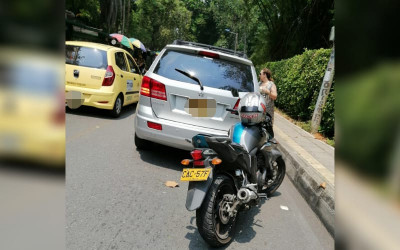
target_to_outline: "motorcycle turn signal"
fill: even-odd
[[[213,166],[214,165],[218,165],[222,163],[222,160],[218,158],[214,158],[212,161]]]
[[[186,166],[190,164],[192,161],[193,160],[185,159],[181,161],[181,164]]]

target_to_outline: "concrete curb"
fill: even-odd
[[[329,183],[326,178],[321,175],[318,171],[305,161],[298,155],[287,145],[285,144],[284,140],[279,140],[278,149],[282,152],[284,160],[286,164],[286,174],[292,182],[299,192],[319,218],[331,235],[334,236],[334,231],[335,213],[334,184]],[[324,182],[327,184],[325,189],[319,185]]]

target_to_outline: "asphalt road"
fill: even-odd
[[[187,211],[185,207],[187,182],[180,182],[181,160],[190,157],[188,152],[158,145],[151,151],[137,151],[134,144],[134,119],[136,104],[124,108],[121,117],[117,119],[111,118],[106,111],[83,107],[77,110],[67,110],[66,133],[67,166],[66,171],[66,249],[203,249],[208,247],[197,231],[194,212]],[[234,241],[225,249],[334,249],[334,240],[289,180],[286,178],[274,196],[259,206],[240,214],[238,221]],[[167,181],[176,181],[181,186],[171,189],[163,184]],[[289,210],[284,210],[280,206],[285,206]]]

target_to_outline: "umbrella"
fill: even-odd
[[[142,42],[141,42],[137,39],[133,38],[129,38],[129,39],[134,46],[141,49],[143,52],[146,52],[146,49]]]
[[[110,34],[110,38],[111,37],[115,39],[123,45],[131,49],[133,49],[132,43],[130,41],[127,37],[121,34],[113,33],[114,34]]]

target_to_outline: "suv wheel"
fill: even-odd
[[[136,132],[135,135],[135,139],[134,137],[135,143],[137,150],[147,150],[151,149],[151,142],[140,138],[136,135]]]
[[[122,99],[121,95],[119,95],[116,100],[114,106],[113,110],[112,111],[112,116],[116,118],[120,116],[122,109],[123,102]]]

